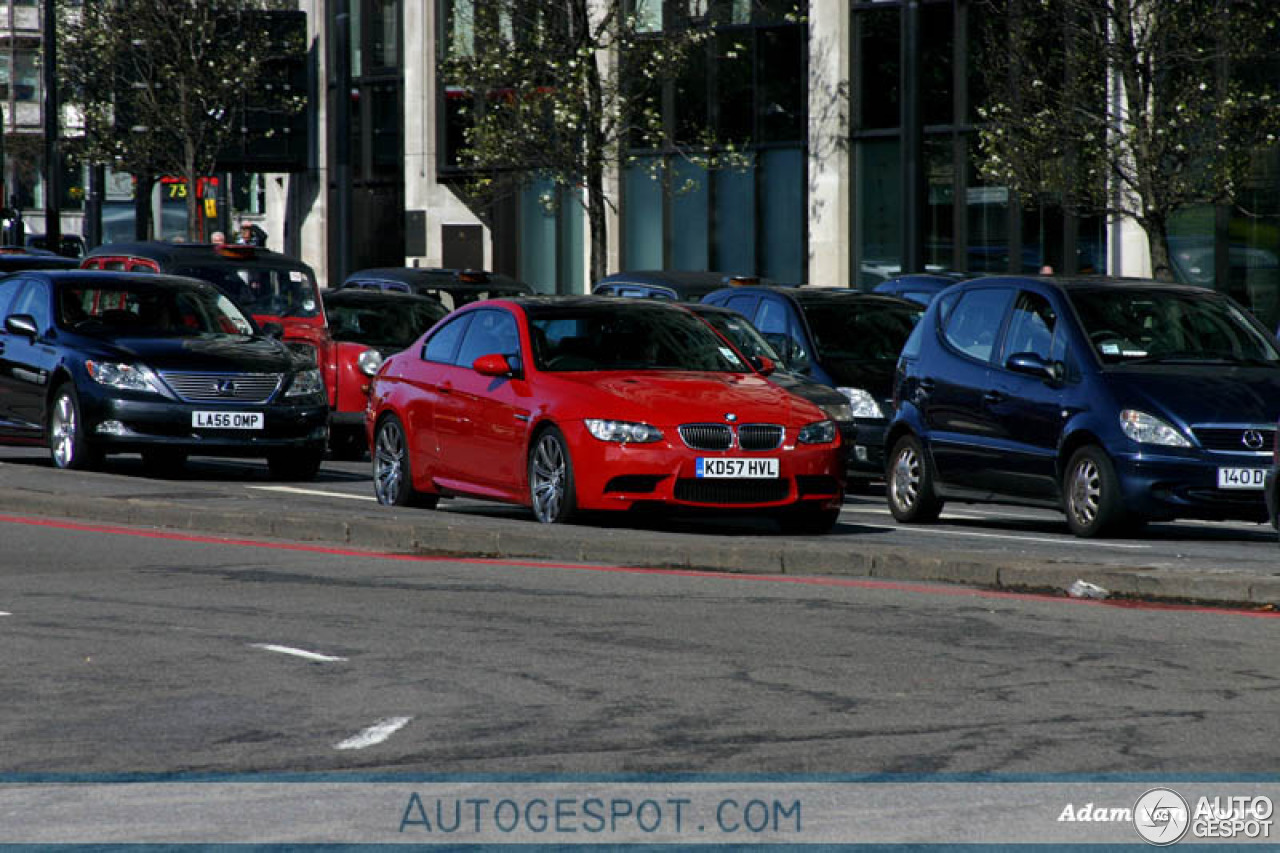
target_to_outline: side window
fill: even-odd
[[[786,306],[781,300],[765,297],[760,299],[754,324],[769,344],[783,356],[789,368],[802,370],[808,367],[808,355],[804,352],[799,340],[795,338]]]
[[[49,289],[47,283],[36,281],[29,281],[11,308],[9,314],[25,314],[33,317],[37,328],[43,332],[49,329],[52,323],[50,308],[50,302]]]
[[[1013,290],[1009,288],[984,288],[964,292],[946,319],[943,334],[948,343],[965,354],[984,362],[989,362],[993,355],[996,341],[1005,315],[1013,296]]]
[[[754,313],[757,297],[750,294],[734,296],[722,303],[727,307],[736,311],[746,317],[750,318]]]
[[[494,310],[481,310],[473,313],[473,319],[464,337],[455,362],[459,366],[470,367],[476,359],[484,355],[495,354],[518,356],[519,352],[518,334],[514,317],[506,311]]]
[[[25,280],[20,278],[7,278],[0,281],[0,321],[11,313],[9,308],[16,294],[17,294]]]
[[[1056,313],[1045,297],[1033,292],[1023,291],[1019,295],[1013,309],[1002,355],[1004,360],[1015,354],[1031,353],[1047,361],[1052,358],[1054,333],[1057,323]]]
[[[454,357],[467,326],[471,320],[471,316],[462,316],[444,326],[428,339],[423,349],[423,359],[427,361],[445,364],[454,364]]]

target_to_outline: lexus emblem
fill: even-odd
[[[1260,431],[1253,429],[1244,431],[1242,438],[1242,443],[1250,449],[1255,451],[1263,449],[1265,445],[1265,437]]]
[[[220,379],[215,382],[214,390],[220,396],[228,397],[236,395],[236,384],[234,380],[228,379]]]
[[[725,416],[725,420],[729,422],[735,422],[737,419],[737,415],[733,413],[726,413]]]

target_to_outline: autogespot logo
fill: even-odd
[[[1139,835],[1147,842],[1159,846],[1166,846],[1177,842],[1183,838],[1189,828],[1189,809],[1186,801],[1179,794],[1167,788],[1154,788],[1143,794],[1135,804],[1133,819]]]

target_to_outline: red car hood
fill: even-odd
[[[724,423],[728,414],[734,414],[738,423],[766,422],[797,426],[824,419],[826,415],[814,405],[753,374],[670,371],[648,371],[641,373],[603,372],[559,374],[556,379],[580,388],[579,400],[582,416],[645,422],[658,427],[694,422]]]

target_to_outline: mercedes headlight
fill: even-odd
[[[598,440],[622,443],[649,443],[661,440],[664,434],[658,429],[648,424],[599,419],[585,419],[584,422],[590,434]]]
[[[163,394],[164,392],[158,378],[152,370],[146,366],[121,363],[107,363],[88,360],[85,364],[89,376],[96,382],[105,386],[123,390]]]
[[[314,368],[294,373],[293,380],[284,396],[289,398],[322,394],[325,390],[322,378],[319,370]]]
[[[838,434],[836,424],[830,420],[825,420],[806,425],[800,430],[797,441],[801,444],[825,444],[834,442]]]
[[[1192,447],[1191,443],[1181,432],[1159,417],[1137,410],[1124,410],[1119,414],[1122,430],[1126,436],[1140,443],[1176,447]]]
[[[845,387],[838,387],[836,390],[843,394],[849,401],[853,418],[871,418],[875,419],[884,418],[885,416],[880,406],[872,395],[865,389]]]
[[[384,361],[384,357],[380,351],[373,349],[365,349],[357,358],[357,365],[360,371],[366,375],[371,377],[375,375]]]

